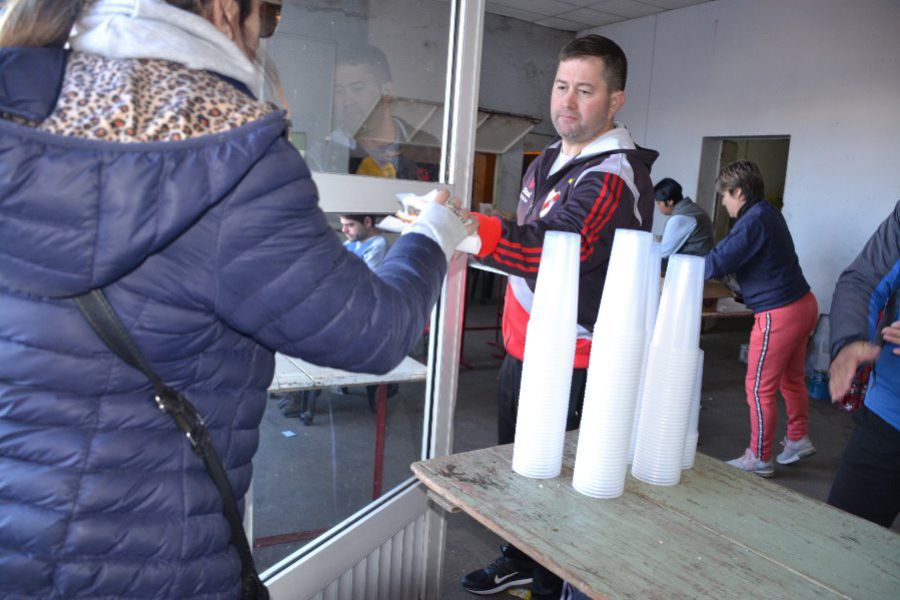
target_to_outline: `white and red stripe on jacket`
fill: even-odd
[[[614,230],[621,227],[650,230],[652,218],[652,183],[649,178],[649,168],[656,156],[655,151],[636,148],[625,127],[617,127],[596,140],[555,172],[550,172],[560,153],[560,141],[553,143],[530,166],[524,178],[519,204],[517,222],[479,215],[482,248],[477,257],[485,263],[509,273],[503,320],[503,334],[507,352],[519,359],[523,359],[526,330],[533,299],[533,290],[541,258],[544,233],[553,230],[576,232],[582,236],[578,336],[574,368],[587,368],[593,327],[605,277]]]

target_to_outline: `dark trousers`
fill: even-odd
[[[900,431],[863,405],[854,415],[854,429],[846,446],[827,501],[831,505],[886,527],[890,527],[900,511]]]
[[[522,361],[508,354],[501,365],[500,374],[498,405],[498,440],[501,445],[514,442],[517,410],[522,371]],[[586,385],[586,369],[574,369],[568,403],[568,411],[566,429],[568,431],[578,428],[580,420]],[[532,587],[532,593],[543,594],[559,593],[562,586],[562,580],[539,564],[535,564]],[[505,555],[522,560],[530,560],[529,556],[511,546]]]
[[[498,444],[507,444],[514,442],[517,410],[523,362],[507,353],[501,366],[499,377],[498,416]],[[586,385],[586,369],[574,369],[568,403],[566,430],[570,431],[578,428],[580,420]]]

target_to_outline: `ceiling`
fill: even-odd
[[[598,26],[605,25],[709,1],[710,0],[486,0],[486,12],[507,16],[555,29],[571,31],[579,31]]]

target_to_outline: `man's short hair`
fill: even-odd
[[[627,60],[624,52],[621,47],[608,38],[593,34],[577,38],[565,46],[560,52],[559,57],[560,62],[576,58],[596,57],[602,59],[604,66],[604,77],[610,92],[624,91],[627,78]]]
[[[338,217],[358,222],[361,224],[365,225],[365,219],[370,217],[371,221],[373,227],[376,223],[377,215],[373,214],[342,214]]]
[[[656,201],[664,202],[670,200],[674,201],[674,204],[678,204],[683,198],[683,194],[681,185],[673,179],[669,178],[664,178],[657,183],[654,187],[654,195]]]
[[[746,160],[739,160],[722,167],[716,181],[716,189],[719,194],[724,194],[726,191],[733,195],[738,188],[743,192],[747,205],[752,205],[764,199],[764,181],[760,170],[756,163]]]
[[[379,84],[383,84],[392,81],[390,69],[388,61],[383,51],[371,45],[365,44],[351,44],[347,45],[338,45],[336,60],[337,65],[362,65],[368,68],[375,76]]]

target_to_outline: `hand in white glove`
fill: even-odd
[[[407,226],[403,233],[420,233],[435,241],[442,249],[449,260],[457,246],[464,238],[475,233],[478,227],[478,221],[472,217],[469,211],[461,207],[459,198],[451,198],[446,190],[440,190],[434,200],[423,207],[416,221]]]

